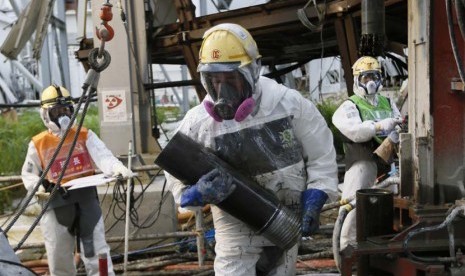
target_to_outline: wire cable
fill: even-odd
[[[8,232],[16,222],[25,210],[34,196],[43,181],[48,173],[53,163],[58,155],[70,130],[76,118],[80,108],[84,100],[87,89],[84,89],[83,93],[71,118],[69,126],[61,138],[53,155],[52,156],[50,161],[46,167],[43,171],[39,179],[30,193],[26,198],[25,203],[21,206],[20,210],[16,213],[12,221],[4,230],[5,234],[9,233]],[[89,96],[86,100],[88,103],[91,97]],[[82,116],[82,122],[84,117]]]
[[[53,199],[61,188],[60,184],[67,170],[63,169],[60,174],[59,178],[51,191],[49,199],[45,203],[40,213],[36,218],[26,233],[14,249],[14,252],[21,248],[22,245],[32,232],[44,214],[47,210]],[[67,168],[72,156],[72,153],[76,144],[80,131],[82,127],[87,110],[90,103],[90,97],[88,97],[83,109],[81,119],[78,124],[76,129],[76,133],[74,137],[69,150],[68,155],[64,163],[63,168]],[[67,131],[71,130],[72,123],[69,124]],[[95,90],[89,92],[91,95]],[[66,138],[66,135],[62,136]]]

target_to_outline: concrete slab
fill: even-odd
[[[158,177],[149,185],[145,184],[142,186],[136,179],[133,196],[135,201],[131,215],[132,219],[129,225],[129,231],[130,235],[139,235],[174,232],[177,231],[177,217],[174,199],[171,193],[166,187],[162,194],[164,177]],[[124,237],[125,225],[125,205],[126,195],[121,186],[119,191],[115,190],[115,184],[111,185],[98,186],[98,192],[105,224],[107,239],[111,237]],[[175,241],[172,239],[159,240],[129,241],[129,251],[145,248],[152,244],[163,244]],[[124,253],[124,242],[110,243],[110,246],[113,253]],[[127,182],[124,180],[124,188]],[[143,189],[147,189],[142,194]]]

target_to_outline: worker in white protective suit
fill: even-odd
[[[41,183],[36,193],[39,202],[43,206],[47,200],[51,200],[47,210],[41,219],[40,224],[43,233],[47,255],[49,268],[51,275],[76,275],[76,268],[74,262],[75,243],[77,235],[80,241],[81,257],[85,265],[87,275],[99,275],[98,254],[106,253],[108,262],[108,275],[114,275],[109,246],[106,244],[104,225],[100,206],[95,186],[67,191],[62,186],[54,197],[50,197],[50,192],[59,178],[62,170],[62,165],[68,156],[69,151],[77,130],[75,126],[72,126],[58,154],[45,178]],[[41,174],[49,164],[56,150],[58,145],[70,123],[70,119],[74,111],[72,99],[68,90],[63,87],[53,85],[42,91],[40,115],[45,125],[49,129],[33,137],[29,144],[26,158],[22,168],[22,179],[27,191],[32,192],[40,179]],[[70,160],[61,183],[77,178],[94,174],[95,170],[93,163],[105,174],[120,175],[124,177],[130,177],[133,173],[120,162],[97,136],[94,132],[83,127],[80,131]]]
[[[307,236],[315,232],[319,226],[319,215],[322,207],[329,197],[331,201],[337,198],[337,167],[332,135],[324,119],[315,106],[297,91],[288,88],[268,78],[259,76],[261,64],[260,57],[256,43],[248,31],[236,24],[220,24],[206,31],[200,51],[198,71],[207,94],[202,103],[189,111],[179,126],[178,130],[204,146],[213,150],[217,156],[276,195],[282,203],[302,216],[302,235]],[[215,205],[221,202],[236,189],[230,185],[230,176],[220,170],[215,169],[203,176],[192,186],[184,185],[172,176],[167,175],[169,183],[174,184],[173,193],[181,207],[211,205],[214,223],[216,244],[214,267],[215,275],[295,275],[295,264],[297,256],[298,243],[285,252],[263,236],[255,233],[241,221],[222,210]]]
[[[393,100],[378,94],[382,87],[381,67],[377,59],[369,56],[363,56],[356,61],[353,66],[354,86],[354,95],[340,105],[333,115],[332,122],[346,138],[344,143],[346,171],[342,188],[342,199],[347,199],[355,195],[357,190],[369,188],[373,186],[378,175],[386,173],[390,170],[390,166],[382,162],[373,153],[385,138],[390,139],[394,144],[399,142],[398,132],[395,128],[402,121],[400,113]],[[341,251],[351,242],[356,241],[356,230],[355,211],[351,211],[346,217],[341,231],[340,244]]]

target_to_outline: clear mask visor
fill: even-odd
[[[372,81],[376,83],[380,83],[381,81],[381,76],[380,72],[376,71],[368,71],[361,73],[358,78],[359,82],[364,85],[365,85],[370,81]]]
[[[376,93],[381,85],[382,84],[382,80],[381,75],[379,71],[365,71],[358,76],[358,80],[359,86],[360,86],[365,89],[368,95],[372,95]]]
[[[71,117],[73,113],[74,109],[71,105],[56,105],[50,108],[49,109],[49,116],[52,121],[56,120],[61,117],[64,116],[66,116]]]
[[[231,72],[202,72],[202,77],[206,86],[207,93],[213,98],[215,112],[221,117],[226,120],[233,119],[238,108],[245,99],[251,97],[252,93],[251,87],[243,75],[237,71]]]
[[[215,101],[220,98],[228,98],[233,99],[238,98],[242,98],[242,96],[248,96],[249,89],[246,88],[249,86],[242,74],[237,71],[231,72],[213,72],[203,73],[205,80],[210,86],[208,88],[210,95]],[[224,89],[224,86],[228,86],[233,90]]]
[[[73,114],[74,110],[73,106],[71,105],[62,105],[58,104],[48,109],[48,113],[50,120],[51,121],[55,123],[59,128],[63,130],[66,129],[70,122],[70,119]]]

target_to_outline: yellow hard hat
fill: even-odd
[[[376,71],[381,72],[381,67],[377,59],[369,56],[364,56],[360,58],[354,63],[354,64],[352,68],[354,77],[355,77],[366,71]]]
[[[57,104],[63,104],[61,105],[69,104],[73,104],[73,102],[70,94],[68,90],[65,88],[61,86],[52,85],[43,90],[42,94],[41,95],[41,107],[44,108],[49,108],[54,106]]]
[[[199,54],[199,64],[220,63],[239,63],[239,67],[243,67],[253,62],[252,61],[261,57],[258,52],[258,49],[255,41],[247,30],[236,24],[225,23],[214,27],[209,30],[204,34],[204,39]]]

